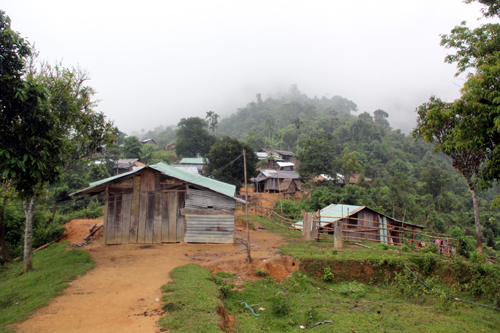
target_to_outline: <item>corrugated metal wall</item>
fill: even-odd
[[[186,232],[184,238],[184,242],[205,243],[234,243],[234,215],[199,215],[185,214],[186,228]]]
[[[235,200],[233,199],[218,193],[210,191],[206,191],[189,188],[188,193],[188,198],[185,204],[185,208],[198,209],[206,209],[208,208],[218,210],[228,210],[230,211],[235,209]]]

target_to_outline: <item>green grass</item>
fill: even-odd
[[[33,254],[33,260],[34,270],[22,275],[22,262],[8,263],[4,267],[0,266],[0,332],[14,332],[7,325],[25,320],[37,309],[48,304],[51,299],[61,294],[70,281],[94,267],[94,263],[87,252],[79,250],[65,250],[66,243],[54,244],[45,249]]]
[[[172,332],[221,332],[218,323],[221,319],[217,314],[217,307],[224,304],[219,298],[220,294],[218,285],[212,281],[212,276],[208,270],[192,263],[188,265],[177,267],[171,272],[172,281],[163,287],[163,292],[166,293],[163,297],[163,309],[169,313],[160,319],[159,324]]]
[[[299,332],[301,325],[318,332],[359,332],[479,332],[483,329],[487,332],[495,332],[500,326],[500,318],[497,312],[489,309],[461,304],[443,299],[439,296],[423,294],[413,297],[403,294],[392,283],[383,285],[365,284],[358,282],[325,283],[320,280],[314,280],[314,285],[309,282],[311,278],[297,271],[294,276],[280,283],[275,283],[271,278],[258,281],[246,281],[242,291],[234,291],[225,301],[229,314],[235,317],[235,332]],[[251,305],[260,316],[249,315],[249,310],[244,308],[241,301]],[[313,327],[313,323],[330,319],[334,324],[329,323]],[[326,290],[317,288],[325,285]],[[266,310],[259,311],[259,307]]]
[[[284,238],[289,240],[295,238],[301,238],[303,233],[299,230],[295,230],[284,228],[278,225],[272,221],[266,218],[260,216],[254,215],[249,215],[249,224],[253,221],[257,222],[263,226],[267,231],[281,234]],[[238,216],[239,219],[245,220],[245,216]]]

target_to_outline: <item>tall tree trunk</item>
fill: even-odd
[[[31,250],[32,248],[33,226],[33,218],[35,214],[35,197],[33,196],[25,199],[23,203],[25,215],[26,215],[26,220],[24,240],[23,268],[23,272],[25,273],[33,269]]]
[[[5,196],[3,199],[3,205],[0,209],[0,240],[1,256],[3,260],[4,261],[8,261],[10,260],[10,256],[6,245],[5,238],[6,231],[5,212],[5,208],[4,208],[7,204],[9,199]]]
[[[472,195],[473,203],[474,216],[475,220],[476,242],[476,246],[478,251],[483,252],[483,248],[482,235],[480,222],[479,211],[478,203],[476,193],[474,186],[470,181],[471,180],[466,179],[467,181],[468,186]]]

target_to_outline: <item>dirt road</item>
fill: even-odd
[[[275,277],[285,277],[298,267],[288,258],[275,255],[275,248],[282,243],[281,237],[263,230],[251,231],[251,241],[253,264],[249,265],[245,262],[246,254],[242,239],[246,234],[240,220],[236,222],[236,244],[194,244],[130,245],[104,246],[100,238],[81,248],[89,252],[96,264],[96,268],[72,282],[62,295],[53,300],[49,305],[39,310],[26,321],[15,326],[19,333],[56,332],[159,332],[158,320],[162,314],[161,307],[161,286],[170,281],[169,274],[173,268],[190,263],[196,263],[206,267],[213,272],[221,270],[237,273],[243,278],[253,278],[253,274],[257,268],[265,268]],[[79,243],[88,232],[89,225],[103,221],[85,220],[76,220],[67,224],[68,232],[67,240],[73,243]]]

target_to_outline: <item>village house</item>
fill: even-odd
[[[250,180],[254,183],[256,193],[265,192],[279,193],[288,194],[294,194],[301,190],[301,180],[299,175],[294,171],[261,170],[260,170],[258,176]]]
[[[175,168],[163,163],[158,163],[154,165],[141,167],[136,170],[132,171],[91,183],[89,188],[70,194],[71,197],[86,195],[104,195],[106,199],[104,213],[104,244],[125,244],[130,243],[151,244],[185,242],[204,243],[234,243],[234,228],[235,206],[237,201],[245,202],[235,197],[235,186]]]
[[[150,145],[154,147],[156,147],[157,144],[155,140],[153,139],[145,139],[140,142],[145,145],[147,144]]]
[[[425,228],[417,225],[401,221],[380,213],[366,206],[361,206],[337,204],[332,204],[319,211],[319,217],[320,225],[318,229],[318,234],[334,234],[334,223],[337,221],[342,221],[343,227],[343,236],[354,241],[361,241],[365,240],[378,241],[387,244],[399,244],[403,243],[404,233],[401,228],[410,229],[414,232]]]
[[[199,175],[204,173],[204,167],[207,163],[205,162],[204,158],[199,157],[196,157],[192,158],[182,158],[179,164],[185,167],[196,167],[198,171]]]
[[[267,153],[267,154],[271,152],[276,154],[278,158],[275,160],[279,161],[290,162],[296,165],[297,161],[295,157],[296,155],[294,152],[281,150],[273,149],[262,149],[257,153]]]
[[[126,172],[133,171],[146,165],[141,162],[140,163],[138,158],[123,158],[118,160],[114,163],[115,176],[116,175],[121,174]]]

